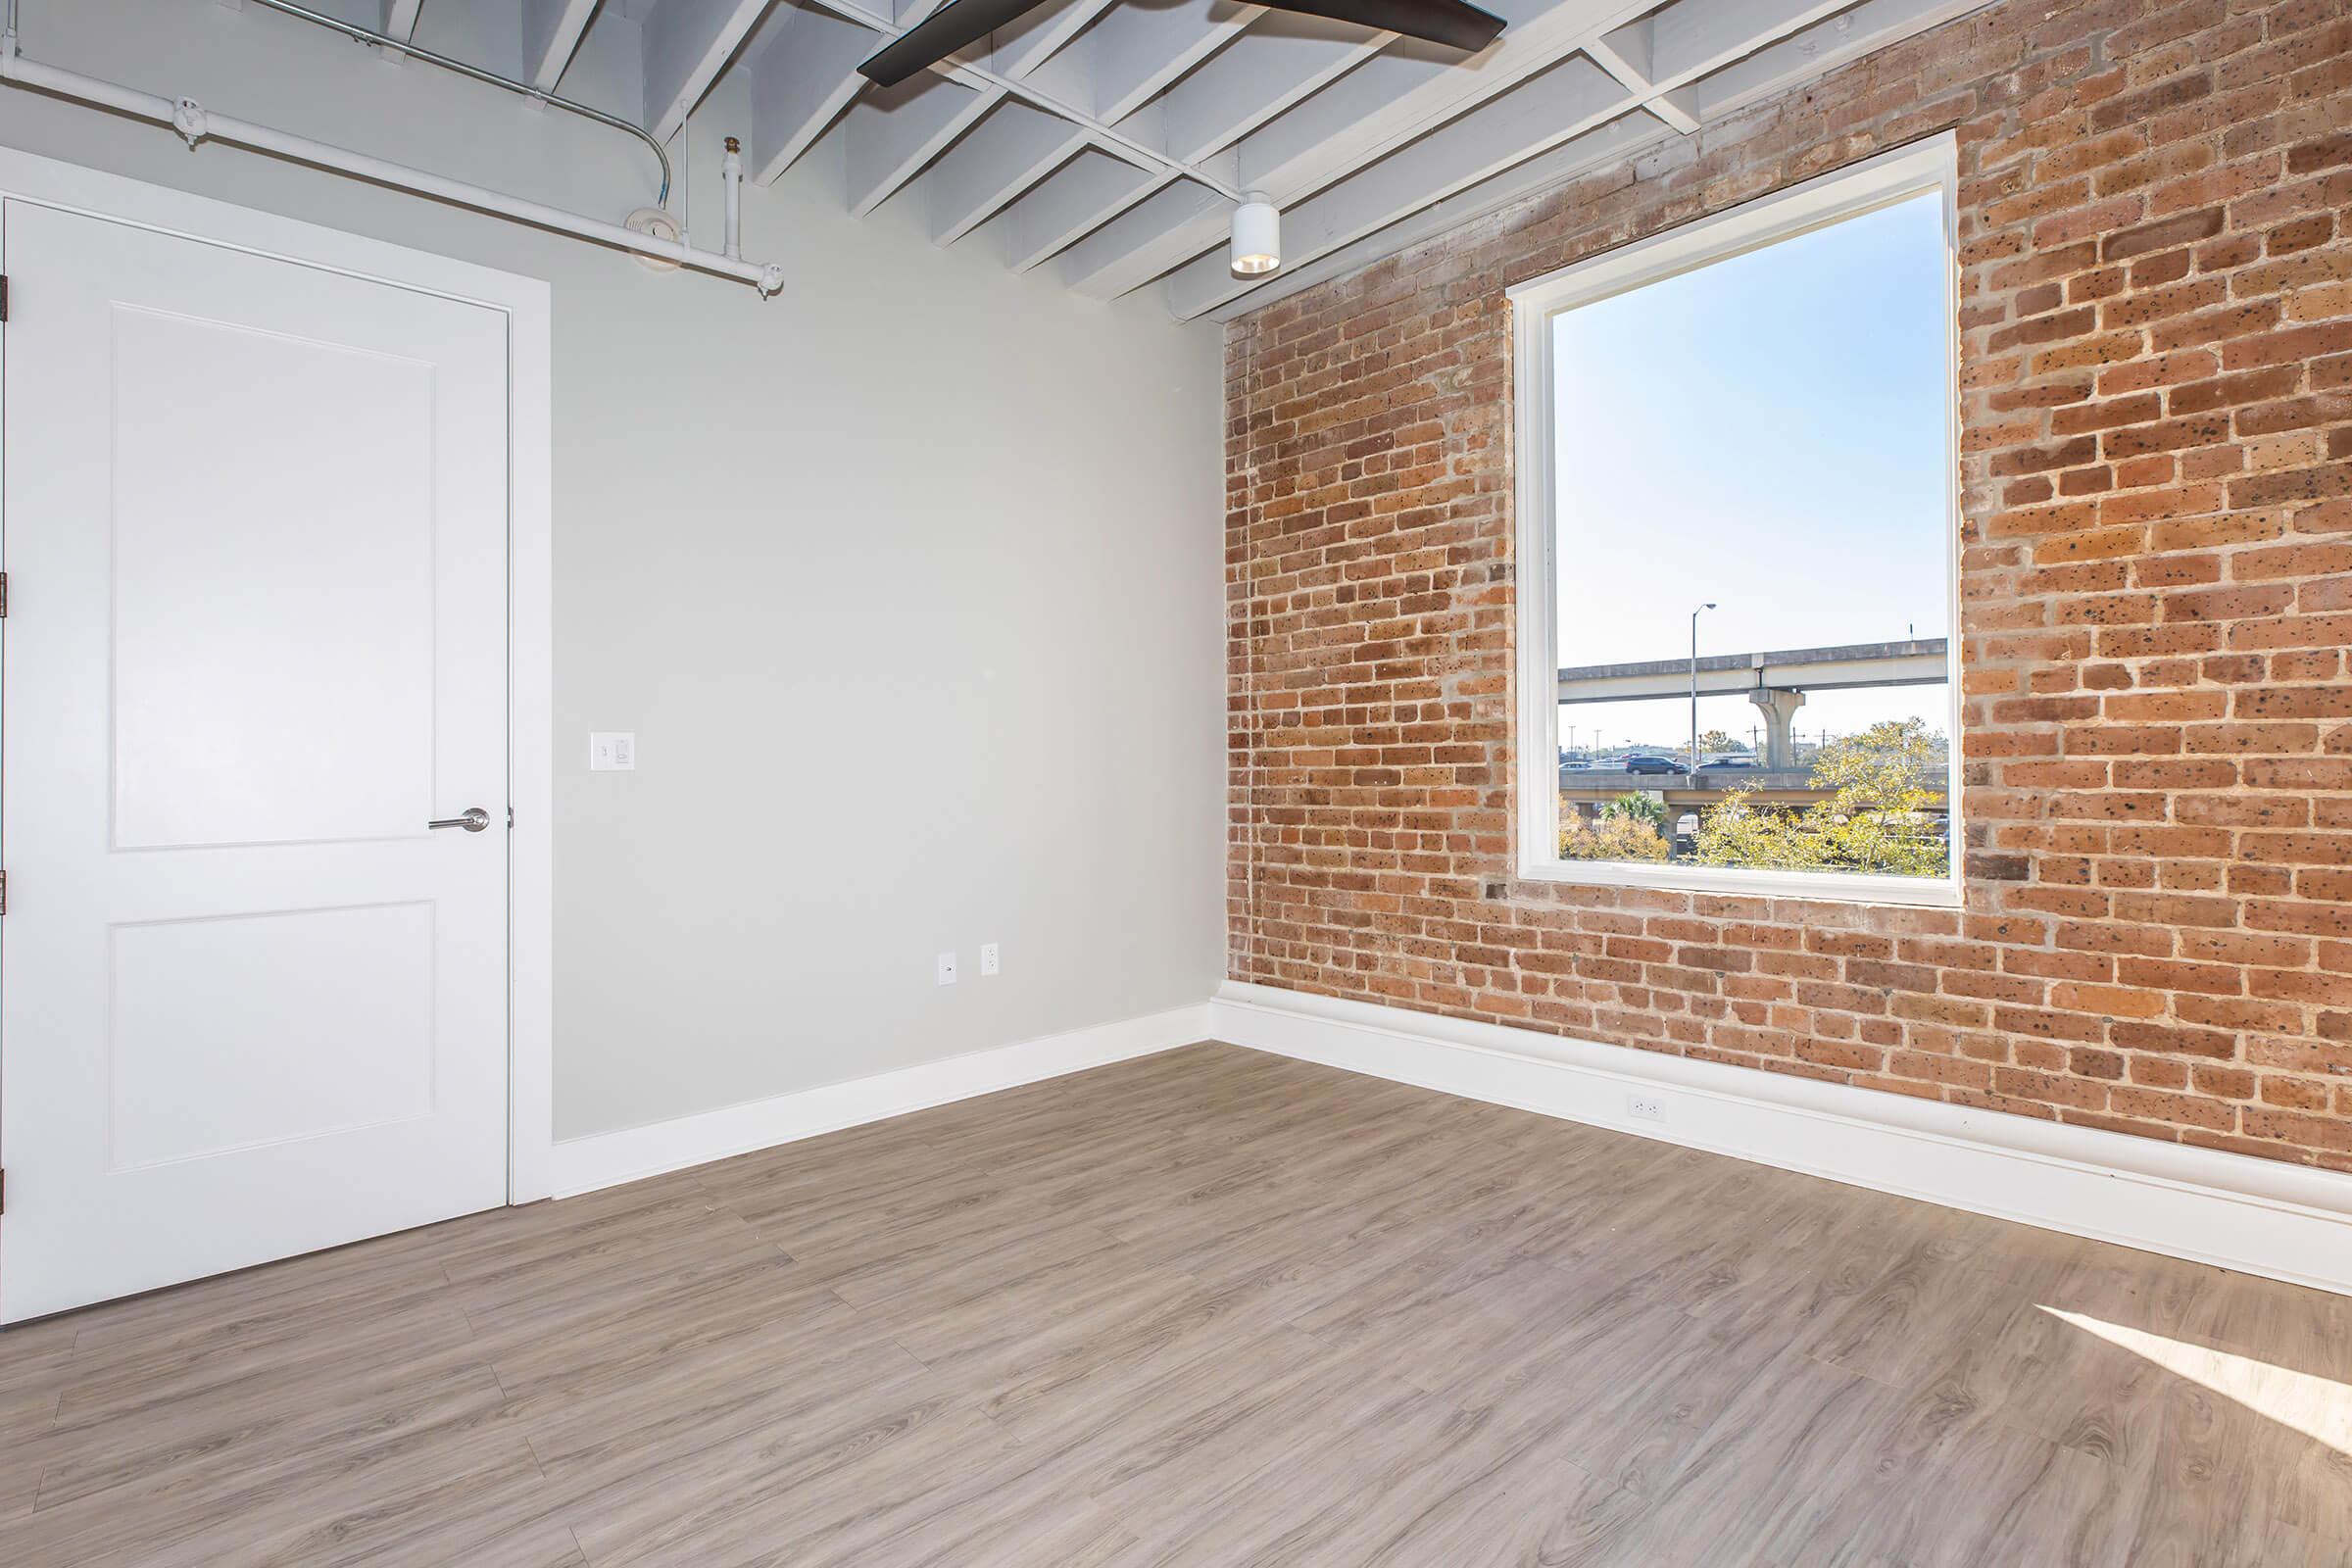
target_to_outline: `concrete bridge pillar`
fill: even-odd
[[[1802,691],[1758,688],[1748,691],[1749,701],[1761,710],[1765,727],[1763,766],[1768,769],[1794,769],[1798,766],[1792,743],[1792,724],[1795,713],[1806,700]]]

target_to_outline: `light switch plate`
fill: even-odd
[[[594,732],[589,736],[588,766],[591,771],[634,770],[635,762],[635,745],[633,733],[608,732]]]

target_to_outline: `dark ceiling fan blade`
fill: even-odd
[[[1485,48],[1504,29],[1505,20],[1460,0],[1260,0],[1270,8],[1356,24],[1471,52]]]
[[[892,86],[975,42],[1035,7],[1041,0],[953,0],[872,56],[859,65],[858,72],[879,85]]]

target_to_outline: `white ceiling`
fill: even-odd
[[[1232,316],[1642,145],[1692,132],[1750,101],[1983,4],[1981,0],[1482,0],[1510,24],[1477,57],[1235,0],[1050,0],[961,58],[888,90],[856,73],[857,63],[930,12],[933,0],[311,0],[311,7],[403,35],[477,66],[567,94],[668,135],[725,73],[746,73],[753,109],[746,168],[763,181],[819,153],[833,160],[844,206],[861,216],[888,202],[916,203],[937,243],[983,247],[1013,269],[1046,268],[1073,292],[1105,298],[1152,288],[1178,318]],[[1224,263],[1228,219],[1240,192],[1262,188],[1284,211],[1284,270],[1268,278],[1237,279]]]

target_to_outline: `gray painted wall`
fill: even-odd
[[[910,203],[852,220],[826,186],[840,170],[814,162],[745,197],[745,253],[785,263],[786,293],[762,305],[746,286],[693,275],[657,275],[601,249],[224,146],[188,151],[166,130],[0,86],[0,143],[551,280],[555,295],[557,1137],[630,1126],[1204,1000],[1221,970],[1221,478],[1218,329],[1175,326],[1144,301],[1109,308],[928,242]],[[396,66],[307,23],[207,0],[24,0],[27,55],[500,188],[613,219],[651,199],[650,159],[624,137],[416,63]],[[688,187],[715,243],[718,137],[749,128],[745,105],[714,101],[691,125]],[[588,774],[589,730],[634,730],[639,771]],[[962,982],[937,987],[934,954],[960,951]],[[1003,943],[1004,974],[979,977],[977,945]]]

